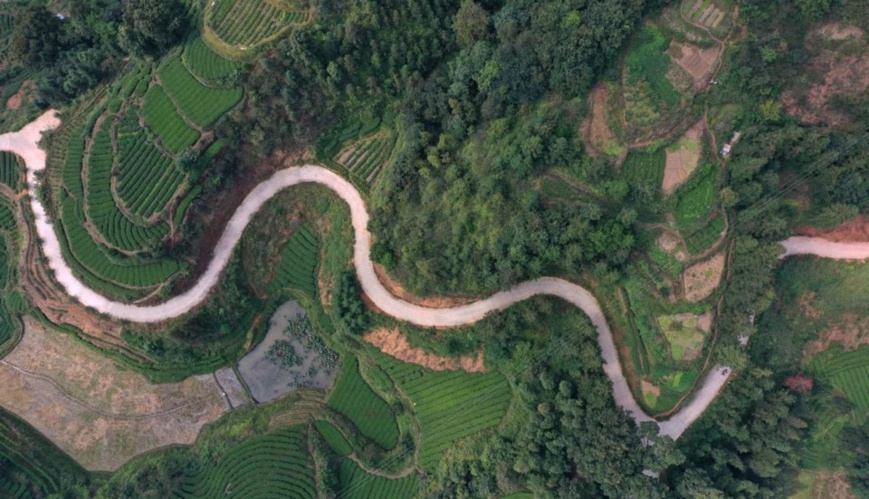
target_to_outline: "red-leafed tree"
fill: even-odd
[[[814,383],[813,379],[805,376],[792,376],[785,379],[784,384],[790,391],[797,393],[805,393],[810,392],[813,388]]]

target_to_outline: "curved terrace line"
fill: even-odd
[[[235,211],[218,242],[205,272],[191,289],[158,305],[138,306],[113,301],[92,290],[77,279],[63,257],[57,235],[38,196],[30,196],[36,230],[49,265],[62,287],[83,304],[119,319],[143,323],[159,322],[183,315],[204,301],[219,278],[250,220],[265,203],[284,189],[303,183],[318,183],[331,189],[349,205],[355,237],[354,248],[354,263],[361,287],[377,307],[395,318],[421,326],[450,327],[475,323],[491,312],[503,309],[536,295],[546,294],[556,296],[573,304],[587,314],[596,328],[606,374],[612,383],[615,403],[630,413],[637,422],[656,421],[644,412],[633,397],[623,373],[610,328],[596,298],[585,288],[560,278],[546,277],[524,282],[512,288],[471,304],[441,309],[429,308],[406,302],[393,296],[377,278],[370,255],[371,235],[367,228],[369,217],[363,198],[352,184],[331,170],[315,165],[306,165],[281,170],[255,188]],[[17,132],[0,135],[0,149],[21,155],[25,162],[30,193],[37,192],[40,180],[38,173],[46,168],[46,153],[38,147],[42,132],[56,128],[60,122],[53,111],[49,111]],[[719,366],[710,371],[690,402],[667,421],[658,422],[660,433],[676,439],[703,413],[729,378],[730,370]],[[851,245],[811,240],[807,238],[793,238],[783,242],[788,254],[813,254],[833,258],[869,258],[869,244]]]

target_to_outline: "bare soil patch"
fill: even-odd
[[[841,345],[846,351],[855,349],[862,345],[869,344],[869,318],[865,317],[860,317],[854,314],[844,314],[822,332],[817,340],[809,344],[805,351],[806,358],[809,359],[817,354],[826,350],[835,344]]]
[[[437,371],[453,370],[451,371],[461,370],[472,373],[485,371],[482,349],[475,358],[469,357],[450,358],[429,353],[419,348],[412,348],[406,338],[397,328],[390,330],[384,328],[368,332],[363,339],[388,355],[403,361],[419,365]]]
[[[709,48],[701,48],[688,43],[683,44],[673,41],[667,51],[672,60],[688,72],[694,80],[694,85],[697,90],[704,88],[708,83],[708,79],[713,73],[718,64],[721,53],[721,46],[716,46]]]
[[[669,231],[665,231],[658,237],[657,242],[658,246],[666,252],[671,253],[676,249],[681,242],[678,236]]]
[[[673,194],[691,175],[696,169],[699,163],[701,149],[700,143],[703,127],[703,121],[701,120],[686,131],[682,138],[671,147],[666,150],[666,163],[662,187],[662,191],[667,195]]]
[[[584,141],[589,154],[595,155],[606,150],[608,145],[615,139],[606,121],[606,111],[609,92],[605,84],[598,84],[592,90],[589,99],[589,105],[591,113],[591,117],[583,123],[582,132],[585,140]]]
[[[49,331],[30,319],[26,319],[23,339],[13,352],[0,362],[0,405],[22,417],[87,469],[97,471],[113,471],[137,455],[158,448],[176,444],[192,444],[203,425],[215,420],[228,409],[214,378],[209,375],[191,377],[179,383],[155,385],[149,383],[142,375],[120,369],[110,360],[92,351],[66,335]]]
[[[725,257],[723,253],[719,253],[709,259],[694,265],[685,270],[683,277],[683,282],[685,297],[686,301],[698,302],[703,300],[711,295],[720,283],[725,263]]]
[[[861,45],[863,34],[858,28],[827,25],[814,33],[807,44],[809,49],[816,54],[805,67],[805,71],[813,83],[806,89],[795,86],[784,92],[780,101],[786,111],[790,114],[809,124],[825,124],[836,127],[851,122],[851,116],[843,109],[833,109],[834,97],[846,97],[861,100],[865,97],[865,90],[869,84],[869,53],[861,46],[859,50],[846,50],[844,46],[839,50],[824,49],[825,43],[816,41],[819,37],[828,44],[832,41],[847,45]]]
[[[396,281],[391,278],[383,266],[375,263],[374,266],[377,277],[387,290],[394,296],[411,303],[422,306],[432,308],[449,308],[474,302],[476,298],[460,297],[419,297],[406,290]]]
[[[803,226],[797,227],[794,231],[795,235],[822,238],[829,241],[838,242],[869,242],[869,218],[864,215],[859,215],[856,219],[832,228],[817,228],[809,226]]]
[[[33,86],[33,81],[27,80],[15,94],[6,101],[6,109],[9,109],[11,111],[16,111],[21,108],[21,104],[24,104],[24,100],[27,95],[27,90]]]
[[[820,471],[816,473],[815,485],[812,492],[815,498],[832,499],[852,499],[856,496],[852,493],[847,473],[842,471]]]

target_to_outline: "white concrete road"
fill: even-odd
[[[406,302],[393,296],[377,278],[370,256],[371,235],[367,228],[369,216],[362,198],[353,185],[332,171],[315,164],[281,170],[256,187],[245,199],[233,215],[216,246],[206,271],[191,289],[159,305],[139,306],[113,301],[90,289],[78,280],[63,258],[56,232],[37,196],[31,196],[31,205],[36,221],[36,229],[49,265],[61,286],[83,304],[119,319],[143,323],[158,322],[182,315],[203,302],[216,284],[243,232],[253,216],[265,203],[279,192],[294,185],[311,182],[329,187],[349,205],[355,234],[354,261],[361,287],[377,307],[395,318],[422,326],[450,327],[474,323],[490,312],[503,309],[535,295],[544,294],[557,296],[575,305],[588,315],[597,329],[606,374],[612,382],[615,401],[638,421],[653,421],[639,406],[634,399],[623,374],[610,329],[598,302],[589,291],[580,286],[562,279],[547,277],[522,283],[511,289],[470,304],[446,309],[429,308]],[[46,155],[38,146],[42,131],[56,128],[60,122],[50,110],[20,131],[0,136],[0,149],[18,154],[25,160],[30,191],[37,192],[39,179],[36,174],[46,168]],[[717,366],[709,373],[691,401],[669,420],[659,424],[662,433],[676,439],[698,418],[714,399],[729,377],[729,369]],[[869,258],[869,243],[830,250],[834,243],[796,238],[783,242],[789,254],[811,253],[833,258]]]

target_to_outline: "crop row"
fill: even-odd
[[[169,230],[166,226],[144,227],[136,225],[121,212],[115,202],[111,190],[113,155],[109,122],[108,118],[94,137],[88,162],[88,183],[87,214],[93,224],[109,244],[122,250],[133,251],[141,250],[156,246]]]
[[[40,464],[19,450],[20,444],[11,438],[13,431],[0,421],[0,470],[9,468],[25,476],[16,478],[17,473],[4,473],[5,479],[17,478],[22,481],[15,483],[6,482],[7,488],[21,494],[17,496],[10,494],[10,497],[31,497],[34,491],[29,487],[24,486],[24,482],[30,484],[40,492],[44,494],[54,492],[59,490],[56,480],[40,466]]]
[[[83,199],[84,195],[84,184],[82,178],[82,168],[86,146],[86,140],[94,126],[96,121],[101,114],[99,110],[95,110],[91,115],[87,123],[78,125],[77,133],[70,135],[63,149],[63,156],[64,154],[62,179],[67,191],[78,199]]]
[[[311,295],[316,294],[316,272],[319,256],[319,244],[316,238],[307,227],[302,226],[293,236],[284,248],[271,289],[274,292],[280,289],[290,287],[303,291]]]
[[[139,295],[129,290],[124,291],[124,287],[151,287],[162,283],[180,270],[179,263],[169,260],[160,260],[148,261],[137,258],[111,257],[106,254],[106,249],[99,246],[91,237],[84,225],[84,213],[80,206],[71,199],[66,199],[62,209],[62,228],[70,254],[67,259],[79,272],[83,270],[105,283],[101,288],[128,297]]]
[[[4,230],[8,231],[16,228],[17,220],[16,222],[15,214],[11,205],[7,201],[3,200],[4,201],[0,201],[0,230]]]
[[[416,497],[419,486],[419,480],[418,475],[414,473],[399,479],[390,479],[374,475],[370,475],[363,470],[350,459],[342,459],[339,468],[339,480],[341,487],[340,497],[351,499],[400,499]]]
[[[291,427],[260,437],[254,438],[228,450],[216,464],[210,463],[196,475],[188,477],[179,495],[181,497],[215,497],[227,495],[235,497],[290,497],[311,498],[316,497],[313,466],[306,449],[304,428]]]
[[[143,115],[146,123],[160,139],[164,147],[171,152],[176,154],[193,145],[199,138],[200,134],[186,123],[177,112],[173,103],[160,85],[154,85],[148,91],[145,97],[143,109]]]
[[[385,449],[391,449],[398,443],[399,430],[393,413],[389,406],[381,397],[377,395],[361,376],[357,359],[352,355],[347,355],[340,375],[336,383],[328,403],[329,406],[348,417],[360,431],[364,435]]]
[[[377,136],[370,139],[358,142],[352,146],[351,150],[340,153],[339,158],[344,166],[366,180],[367,182],[371,182],[391,155],[396,143],[396,137],[391,134],[387,135]]]
[[[213,124],[217,119],[236,105],[241,99],[243,92],[241,87],[225,89],[207,87],[201,83],[188,71],[179,57],[171,57],[159,68],[159,75],[167,93],[175,104],[183,114],[194,123],[201,127],[207,127]]]
[[[309,17],[307,12],[280,10],[266,1],[258,0],[224,0],[221,4],[232,3],[228,10],[224,4],[211,15],[211,25],[217,35],[226,43],[232,45],[250,46],[278,34],[290,25],[304,22]]]
[[[471,374],[459,371],[432,371],[420,366],[405,363],[384,355],[378,355],[382,367],[412,401],[420,423],[421,441],[419,464],[424,470],[434,471],[444,450],[456,441],[483,430],[498,425],[506,412],[512,396],[506,380],[499,373]]]
[[[340,430],[330,423],[325,421],[318,421],[320,420],[314,422],[314,426],[329,446],[337,455],[342,457],[351,454],[353,450],[351,445],[347,440]]]
[[[858,413],[865,414],[869,408],[869,364],[865,364],[848,370],[838,371],[830,377],[832,384],[842,390],[845,394],[855,405],[858,409]]]
[[[171,158],[167,157],[155,146],[140,135],[119,137],[120,152],[117,184],[118,194],[128,210],[147,219],[154,214],[162,212],[183,182],[185,176],[175,165]]]
[[[208,47],[199,36],[187,43],[183,56],[184,62],[191,73],[207,81],[217,81],[230,75],[241,68],[241,65],[223,58]]]
[[[20,162],[17,156],[11,153],[3,151],[4,152],[0,152],[0,183],[4,184],[17,191],[20,186],[20,181],[22,170]]]

